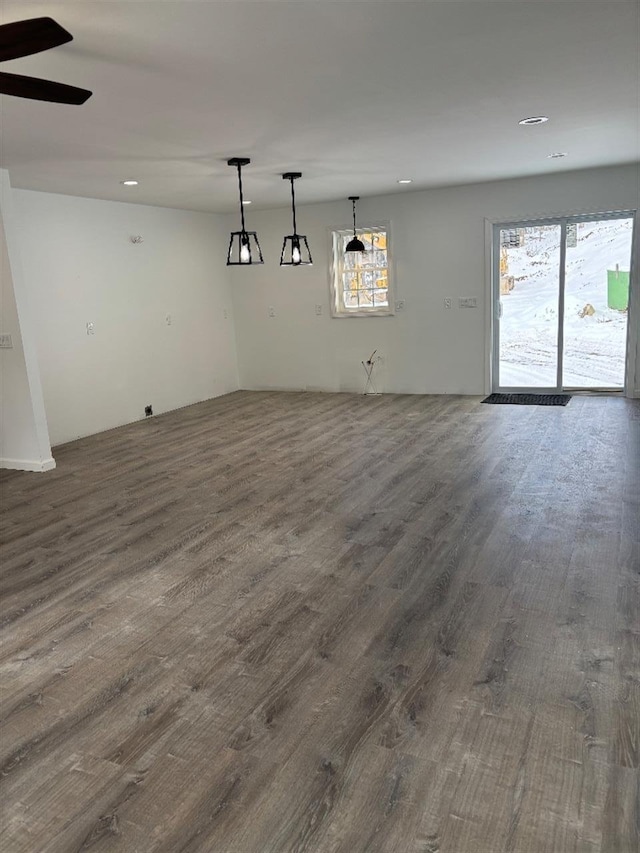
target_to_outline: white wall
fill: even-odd
[[[143,418],[146,403],[157,414],[235,390],[238,384],[232,305],[225,264],[226,237],[220,216],[27,191],[15,191],[14,195],[20,232],[25,280],[33,307],[45,402],[52,443],[57,444]],[[134,245],[129,236],[142,235],[144,243]],[[86,323],[94,323],[95,334],[87,335]],[[166,314],[171,315],[171,325],[166,324]]]
[[[405,310],[389,318],[331,319],[329,309],[328,260],[328,230],[350,225],[350,202],[298,206],[298,231],[307,234],[314,259],[314,266],[280,270],[278,260],[283,236],[291,231],[290,210],[248,211],[248,227],[257,230],[266,260],[263,267],[236,268],[231,271],[241,387],[249,389],[279,388],[362,391],[364,376],[360,362],[375,349],[383,356],[380,377],[385,392],[483,394],[486,389],[487,346],[485,220],[501,221],[570,213],[636,209],[638,205],[638,166],[627,166],[419,192],[408,192],[361,200],[358,209],[359,222],[386,220],[391,223],[395,268],[396,297],[405,300]],[[458,296],[477,297],[478,309],[458,309]],[[447,295],[454,299],[454,309],[445,311],[442,303]],[[304,200],[304,177],[296,186],[298,199]],[[315,315],[315,304],[323,305],[323,316]],[[356,187],[345,187],[345,196],[358,191]],[[269,306],[274,308],[276,317],[269,317]],[[640,382],[640,363],[635,384]]]
[[[51,453],[39,374],[35,340],[29,302],[21,272],[21,259],[17,243],[13,205],[13,193],[6,170],[1,170],[0,183],[0,333],[10,336],[12,347],[0,349],[0,467],[43,472],[56,466]]]

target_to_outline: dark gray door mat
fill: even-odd
[[[544,405],[542,406],[566,406],[571,399],[571,395],[567,394],[547,394],[525,393],[493,393],[480,402],[494,404]]]

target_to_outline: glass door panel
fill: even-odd
[[[497,364],[498,388],[541,388],[556,389],[558,381],[558,352],[561,227],[560,223],[511,228],[501,228],[498,235],[499,267],[499,298],[500,302]]]
[[[632,217],[623,218],[568,222],[566,246],[562,385],[566,388],[611,388],[620,389],[624,388],[629,294],[629,279],[633,226]]]

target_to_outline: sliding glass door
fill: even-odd
[[[517,222],[494,226],[494,317],[493,390],[529,390],[554,392],[571,389],[620,390],[624,389],[628,326],[629,284],[633,229],[633,216],[629,214],[609,214],[529,222]]]

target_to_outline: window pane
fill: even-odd
[[[559,224],[543,225],[514,229],[500,229],[500,300],[502,308],[502,317],[499,322],[499,384],[503,387],[557,387],[557,359],[560,242],[561,229]]]
[[[632,245],[633,219],[629,218],[571,223],[567,224],[567,242],[565,284],[563,386],[573,388],[624,388],[629,294],[629,275]]]
[[[373,291],[374,295],[374,302],[375,306],[385,307],[388,306],[388,291],[385,289],[377,289]]]
[[[343,274],[343,299],[345,307],[352,308],[358,308],[360,300],[359,296],[360,288],[359,273],[348,271]]]
[[[363,232],[359,234],[360,238],[365,245],[366,251],[386,251],[386,234],[383,232],[377,231],[375,232]]]
[[[387,267],[387,253],[376,249],[360,254],[360,266],[365,267]]]
[[[364,269],[383,268],[387,267],[387,261],[386,252],[372,251],[360,256],[360,267]]]
[[[359,253],[345,253],[344,249],[348,241],[349,240],[345,238],[343,242],[343,265],[345,269],[357,269],[360,264],[360,257]]]
[[[356,272],[347,271],[343,273],[343,289],[346,291],[354,291],[358,289],[358,273]]]

